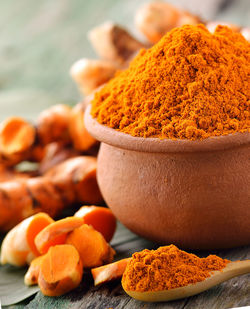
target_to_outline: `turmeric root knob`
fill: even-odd
[[[83,94],[87,95],[93,92],[97,88],[108,81],[114,76],[117,69],[113,64],[107,61],[102,60],[98,60],[83,58],[74,63],[70,71],[72,77],[78,85],[79,89],[81,90]]]
[[[7,157],[10,157],[17,154],[23,153],[30,149],[34,143],[36,134],[34,126],[29,123],[23,119],[18,117],[9,117],[5,121],[1,123],[0,132],[0,150],[3,155]]]
[[[64,294],[72,290],[77,287],[80,283],[82,279],[83,269],[81,260],[78,251],[71,245],[57,245],[50,248],[48,252],[41,261],[40,269],[38,279],[38,284],[40,288],[42,293],[47,296],[59,296]]]
[[[70,139],[68,130],[69,118],[71,110],[69,106],[63,104],[59,104],[51,107],[43,111],[40,115],[38,119],[37,126],[37,133],[39,141],[42,145],[46,145],[52,142],[58,141],[64,144],[70,143]]]
[[[80,151],[87,151],[89,150],[98,143],[88,132],[84,124],[84,111],[85,107],[83,103],[78,103],[72,110],[70,118],[69,126],[69,130],[72,141],[75,149],[79,150]]]

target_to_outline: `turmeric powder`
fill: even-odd
[[[91,114],[100,123],[117,130],[138,137],[151,137],[177,139],[200,140],[213,136],[218,136],[230,134],[237,132],[250,132],[250,89],[249,85],[250,67],[250,44],[241,34],[232,32],[229,28],[220,25],[212,35],[203,25],[187,25],[174,29],[162,38],[158,43],[148,50],[142,49],[138,55],[131,63],[129,69],[117,73],[116,77],[111,80],[96,94],[92,102]]]
[[[147,291],[156,291],[167,290],[184,286],[205,280],[206,278],[210,277],[211,272],[221,270],[224,268],[229,261],[221,258],[215,255],[210,255],[205,258],[200,258],[197,256],[178,249],[175,245],[171,245],[169,246],[161,247],[156,250],[150,250],[146,249],[140,252],[134,253],[126,268],[122,278],[122,284],[125,290],[130,291],[144,292]]]

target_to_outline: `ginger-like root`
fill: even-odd
[[[46,227],[42,230],[37,235],[35,239],[35,243],[37,250],[41,253],[39,254],[44,254],[48,251],[51,246],[53,246],[65,243],[67,236],[68,233],[79,227],[83,224],[83,220],[82,218],[72,217],[68,217],[54,222]]]
[[[53,179],[53,183],[55,183],[58,190],[60,190],[62,194],[70,195],[70,194],[74,196],[74,202],[82,203],[97,204],[101,203],[103,200],[97,184],[96,177],[96,173],[97,163],[95,157],[87,156],[81,156],[69,159],[57,165],[47,172],[44,176],[48,178]]]
[[[86,152],[93,148],[94,146],[98,144],[97,140],[92,137],[88,132],[84,124],[84,115],[85,105],[81,103],[79,103],[72,109],[69,126],[69,130],[72,141],[75,149]]]
[[[74,63],[71,68],[70,73],[73,78],[77,84],[81,92],[85,95],[87,95],[91,93],[97,88],[111,79],[115,74],[117,67],[113,63],[103,60],[98,60],[83,58]]]
[[[37,257],[33,260],[32,261],[24,277],[24,281],[25,285],[29,286],[34,285],[38,283],[38,278],[40,270],[42,260],[44,257],[44,255],[40,255],[42,256]]]
[[[203,22],[202,21],[198,16],[197,16],[190,13],[186,11],[180,11],[179,13],[179,17],[178,17],[176,25],[173,27],[180,27],[184,25],[196,25]]]
[[[52,142],[60,142],[64,144],[69,144],[70,140],[68,128],[69,120],[71,109],[69,106],[63,104],[59,104],[51,107],[45,110],[39,115],[37,123],[37,133],[39,142],[43,145],[46,145]]]
[[[217,27],[218,26],[220,25],[229,27],[232,31],[237,32],[241,31],[240,30],[240,27],[237,25],[231,23],[219,21],[211,21],[207,23],[206,26],[209,31],[209,32],[214,33]]]
[[[115,232],[116,228],[116,219],[115,217],[109,208],[104,207],[92,206],[82,206],[74,215],[75,217],[82,218],[85,224],[91,225],[94,229],[101,233],[107,242],[110,242]]]
[[[17,266],[23,266],[30,263],[34,257],[39,255],[35,245],[34,240],[37,234],[47,226],[55,221],[44,213],[39,213],[24,220],[7,233],[3,241],[1,249],[1,264],[6,264],[6,263]]]
[[[130,35],[126,30],[119,26],[111,22],[107,22],[93,29],[89,32],[88,37],[91,43],[99,57],[104,60],[110,61],[117,64],[117,65],[121,65],[137,51],[145,46]]]
[[[115,252],[105,240],[101,233],[97,232],[93,227],[86,224],[84,224],[80,227],[75,229],[67,236],[66,243],[72,245],[76,248],[80,255],[82,263],[83,263],[83,267],[91,268],[103,265],[104,264],[112,262]]]
[[[91,271],[94,281],[94,285],[96,286],[107,282],[121,278],[125,270],[128,263],[131,259],[132,258],[126,258],[113,263],[112,263],[102,266],[96,268],[92,268]]]
[[[155,44],[170,30],[176,26],[180,15],[180,11],[173,6],[165,2],[159,1],[153,1],[155,2],[150,2],[142,6],[137,12],[135,18],[135,23],[139,31],[141,31],[151,43]]]
[[[59,296],[64,294],[72,290],[77,287],[80,283],[82,279],[83,269],[80,257],[78,252],[73,246],[69,245],[56,245],[58,246],[51,247],[48,252],[43,258],[41,262],[39,274],[38,279],[38,283],[42,293],[47,296]]]
[[[0,162],[8,161],[13,162],[13,165],[18,163],[28,158],[29,152],[33,145],[35,141],[36,135],[36,131],[33,125],[23,119],[19,117],[10,117],[1,123],[0,128],[0,150],[2,161],[0,157]]]
[[[39,162],[39,163],[43,160],[45,153],[45,148],[44,146],[39,144],[35,144],[31,150],[29,155],[28,160],[32,162]]]
[[[48,171],[53,167],[67,159],[74,157],[79,156],[79,152],[76,150],[70,147],[66,147],[58,142],[54,142],[49,144],[44,147],[44,154],[39,166],[39,173],[42,175]]]
[[[40,211],[44,211],[53,217],[58,214],[61,210],[75,203],[81,203],[97,204],[102,202],[102,197],[97,184],[96,177],[96,166],[97,168],[96,158],[88,156],[82,156],[69,159],[57,165],[48,171],[44,176],[25,179],[21,179],[0,183],[0,231],[7,231],[27,217]]]
[[[13,180],[13,179],[17,180],[18,179],[26,179],[34,176],[34,173],[36,176],[36,172],[20,172],[16,170],[11,168],[7,168],[5,165],[1,164],[0,165],[0,183]]]
[[[246,40],[250,42],[250,28],[245,27],[241,29],[240,33],[244,36]]]

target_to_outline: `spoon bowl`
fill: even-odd
[[[124,290],[128,295],[137,300],[149,302],[158,302],[169,301],[183,298],[192,296],[200,293],[211,288],[216,285],[228,280],[234,277],[249,273],[250,271],[250,260],[240,261],[232,262],[228,263],[226,267],[220,271],[216,271],[211,274],[211,276],[200,282],[181,287],[168,290],[158,291],[141,292],[133,291],[128,291],[123,287]]]

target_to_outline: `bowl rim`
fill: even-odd
[[[119,131],[99,123],[90,113],[92,105],[88,104],[84,114],[84,121],[87,131],[96,139],[103,143],[123,149],[142,152],[158,153],[179,152],[203,152],[223,150],[250,144],[250,132],[239,133],[239,132],[232,134],[210,137],[203,140],[194,141],[181,139],[172,140],[172,139],[147,138],[141,137],[136,137]]]

